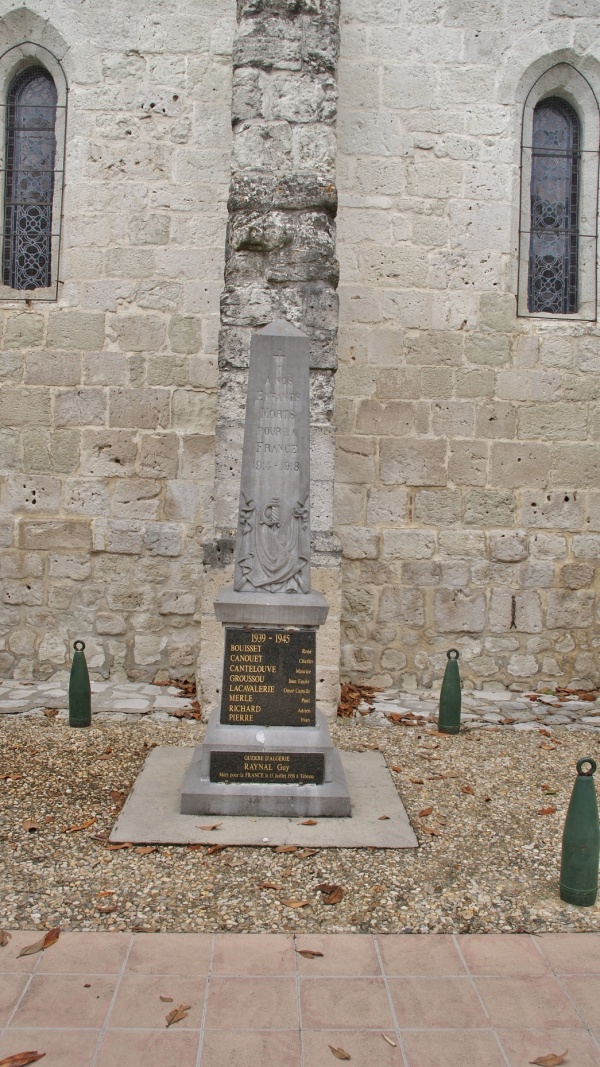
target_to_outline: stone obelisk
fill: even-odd
[[[233,587],[222,588],[215,601],[215,614],[226,630],[221,706],[213,712],[203,744],[196,751],[182,789],[181,813],[200,814],[350,816],[350,799],[338,751],[333,746],[326,721],[315,702],[316,634],[327,616],[328,605],[321,593],[310,591],[309,338],[287,322],[277,321],[253,334],[251,345]]]

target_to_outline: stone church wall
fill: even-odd
[[[336,80],[338,0],[153,0],[140,9],[58,0],[31,0],[26,10],[0,0],[0,78],[3,94],[22,56],[52,56],[69,85],[59,299],[1,293],[2,349],[0,356],[0,670],[5,676],[45,677],[68,664],[70,641],[84,636],[94,672],[141,679],[192,674],[200,660],[208,701],[217,698],[221,634],[212,615],[213,593],[230,576],[249,332],[281,314],[309,333],[312,344],[314,585],[329,597],[333,612],[321,640],[320,699],[333,707],[338,677],[340,592],[342,605],[342,677],[410,688],[440,678],[447,648],[457,645],[467,680],[487,685],[600,681],[596,627],[600,514],[600,335],[595,320],[517,317],[520,148],[523,107],[537,79],[559,63],[576,69],[600,99],[600,23],[595,0],[341,0],[341,46]],[[330,527],[333,511],[333,382],[335,389],[335,529],[343,548],[342,574]],[[336,254],[340,264],[339,341]],[[339,199],[335,248],[336,179]]]
[[[540,74],[557,63],[573,64],[600,97],[600,25],[597,4],[583,0],[549,0],[528,5],[512,0],[405,0],[346,0],[342,3],[338,133],[338,255],[341,263],[339,365],[336,386],[337,457],[336,517],[343,548],[343,676],[408,687],[440,679],[447,647],[458,646],[465,676],[476,684],[599,684],[598,559],[600,552],[600,334],[596,322],[516,317],[521,123],[526,96]]]
[[[93,672],[146,680],[162,674],[192,676],[198,659],[203,529],[212,522],[219,302],[222,287],[231,149],[231,55],[236,13],[234,0],[151,0],[141,8],[121,3],[83,4],[69,0],[32,0],[27,11],[1,0],[0,43],[5,81],[11,78],[22,53],[6,51],[26,41],[23,52],[47,60],[46,48],[62,66],[69,86],[61,270],[57,302],[44,302],[32,294],[0,302],[4,348],[0,357],[0,458],[1,544],[0,669],[5,676],[46,677],[68,663],[71,640],[83,636]]]

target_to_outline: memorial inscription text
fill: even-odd
[[[315,722],[315,690],[316,634],[314,629],[298,630],[287,628],[260,628],[254,629],[226,627],[222,709],[220,722],[231,725],[313,726]]]
[[[210,773],[210,781],[238,782],[288,783],[320,785],[324,779],[324,755],[320,753],[303,753],[221,752],[211,752]]]

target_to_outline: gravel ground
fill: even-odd
[[[378,849],[324,849],[277,853],[271,848],[229,848],[209,854],[207,847],[174,846],[107,848],[107,838],[122,802],[153,744],[191,746],[200,742],[205,727],[197,721],[96,722],[90,729],[70,730],[63,717],[5,716],[0,733],[0,846],[2,853],[0,927],[168,931],[487,932],[600,931],[600,903],[582,910],[562,903],[558,896],[560,840],[578,758],[589,754],[600,763],[600,733],[529,724],[527,733],[506,725],[467,730],[456,736],[439,736],[431,726],[338,719],[331,733],[341,749],[379,748],[384,755],[419,839],[419,849],[391,851]],[[343,900],[328,906],[317,886],[323,883],[343,888]],[[287,902],[307,902],[292,908]]]

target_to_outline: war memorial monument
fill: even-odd
[[[182,788],[181,813],[271,816],[347,816],[351,814],[348,788],[338,751],[334,748],[324,715],[316,706],[316,632],[327,616],[328,606],[322,594],[310,590],[310,516],[309,339],[288,322],[277,321],[254,333],[251,345],[233,587],[222,588],[215,601],[215,612],[225,631],[223,679],[220,708],[213,710],[203,745],[198,746]]]

